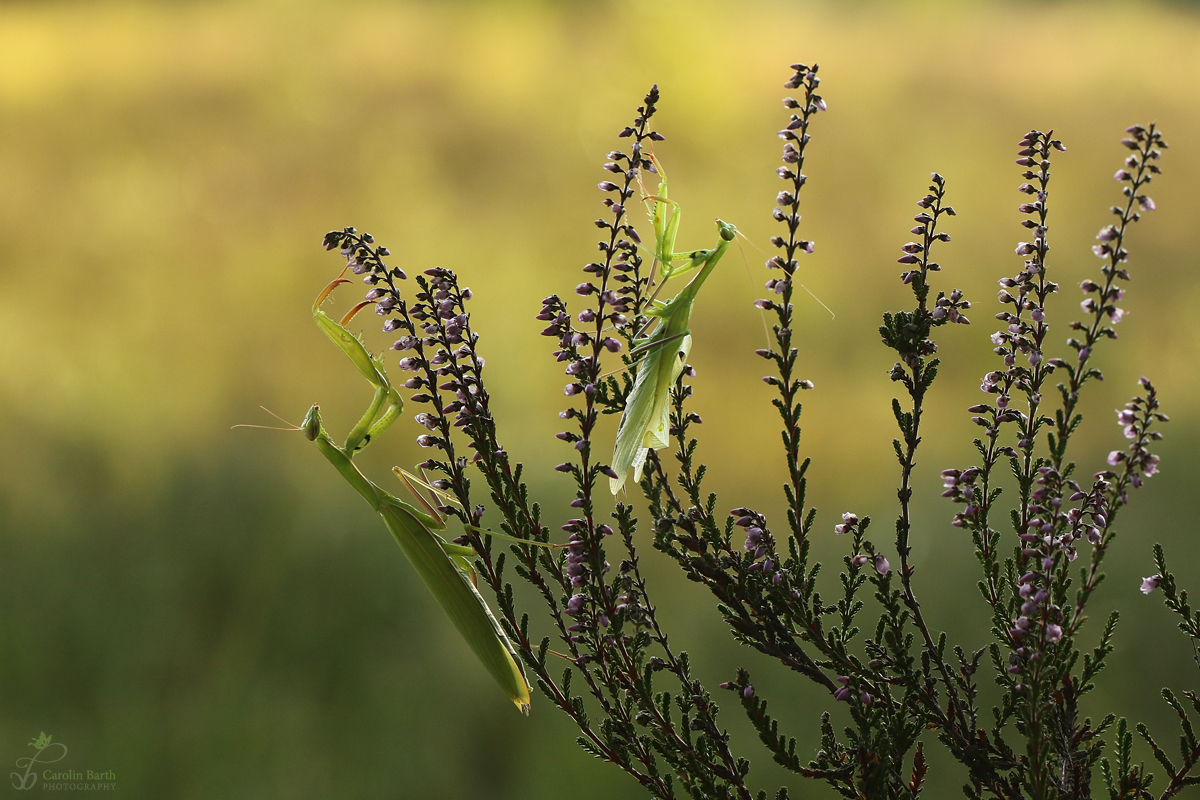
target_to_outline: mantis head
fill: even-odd
[[[319,409],[319,404],[314,404],[307,413],[302,423],[301,428],[306,438],[311,441],[315,441],[318,437],[321,427],[321,419]]]
[[[737,233],[737,229],[733,224],[725,222],[717,218],[716,223],[718,227],[721,238],[726,241],[733,241]]]

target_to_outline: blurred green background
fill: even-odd
[[[120,796],[188,798],[600,798],[641,796],[633,781],[575,748],[572,727],[539,696],[529,719],[519,717],[450,629],[380,524],[299,435],[229,427],[270,421],[260,403],[294,421],[319,400],[333,431],[344,431],[368,401],[365,385],[311,323],[307,306],[342,263],[318,246],[325,230],[351,224],[374,233],[410,274],[435,265],[457,269],[471,286],[504,442],[526,465],[553,520],[567,517],[568,483],[549,469],[566,451],[555,439],[564,380],[534,317],[545,294],[570,292],[595,249],[600,163],[651,82],[662,86],[659,150],[686,211],[681,245],[707,246],[718,214],[766,246],[789,62],[818,61],[830,110],[815,121],[803,228],[818,250],[803,262],[804,281],[838,316],[801,299],[805,376],[817,383],[804,408],[818,559],[838,563],[832,525],[844,509],[875,516],[884,541],[894,507],[890,361],[875,332],[881,312],[908,302],[894,261],[932,169],[945,173],[956,210],[940,280],[976,301],[973,326],[943,331],[945,366],[919,467],[918,588],[934,621],[972,649],[988,641],[968,539],[947,524],[954,508],[939,498],[938,470],[972,462],[967,407],[989,368],[995,279],[1019,268],[1015,143],[1030,127],[1053,128],[1070,150],[1055,160],[1052,270],[1066,290],[1055,300],[1059,343],[1080,299],[1073,285],[1099,268],[1088,247],[1116,200],[1122,128],[1157,119],[1172,145],[1153,193],[1159,208],[1133,230],[1129,318],[1098,360],[1108,379],[1091,387],[1077,456],[1090,472],[1121,439],[1112,412],[1150,375],[1173,418],[1161,447],[1163,470],[1134,500],[1092,616],[1123,609],[1117,653],[1087,711],[1143,718],[1162,739],[1175,735],[1157,688],[1200,684],[1191,649],[1156,600],[1137,593],[1154,541],[1163,541],[1185,583],[1200,585],[1192,490],[1200,462],[1200,333],[1196,187],[1200,171],[1200,20],[1187,4],[982,2],[850,3],[661,0],[657,2],[0,3],[0,467],[0,762],[13,763],[40,730],[71,747],[71,766],[115,770]],[[693,362],[711,484],[724,508],[748,503],[779,513],[776,417],[751,352],[765,337],[751,301],[762,292],[762,256],[730,257],[696,304]],[[736,646],[718,623],[711,598],[646,548],[661,617],[711,686],[745,663],[807,751],[827,697]],[[363,459],[371,473],[421,460],[410,414]],[[762,788],[784,781],[732,706],[723,715]],[[962,774],[935,755],[931,797],[957,796]],[[366,315],[359,326],[378,347],[389,341]],[[795,797],[825,797],[825,788],[791,782]]]

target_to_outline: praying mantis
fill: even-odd
[[[618,477],[610,478],[610,490],[614,496],[621,491],[631,470],[635,483],[640,482],[644,463],[650,449],[666,448],[669,443],[670,390],[681,373],[691,348],[690,317],[696,295],[737,234],[737,227],[718,219],[719,240],[713,248],[682,253],[673,252],[682,210],[677,203],[669,199],[666,174],[652,154],[647,157],[661,175],[657,194],[646,196],[645,201],[653,201],[651,216],[655,232],[654,265],[662,264],[661,279],[645,315],[658,321],[652,334],[634,340],[633,356],[645,354],[630,366],[637,366],[637,373],[619,424],[611,467]],[[674,298],[665,302],[657,300],[657,294],[668,279],[699,269],[699,273]]]
[[[521,712],[529,714],[530,688],[515,649],[476,588],[472,563],[476,555],[473,548],[454,544],[437,533],[446,529],[445,522],[434,507],[419,493],[407,473],[397,467],[393,470],[422,506],[423,510],[396,498],[366,477],[352,461],[353,456],[394,423],[403,409],[403,399],[391,385],[382,364],[345,325],[362,304],[339,323],[320,310],[320,306],[339,284],[349,282],[338,278],[322,291],[312,309],[316,325],[337,345],[376,390],[372,402],[341,447],[335,443],[322,426],[319,404],[312,405],[299,428],[343,477],[382,518],[400,548],[482,664]],[[480,531],[488,535],[529,544],[539,544],[488,531]]]

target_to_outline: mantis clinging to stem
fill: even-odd
[[[691,348],[690,315],[696,295],[737,234],[736,226],[717,219],[719,238],[714,248],[680,253],[673,252],[681,214],[678,203],[669,199],[666,175],[651,154],[648,159],[661,176],[657,194],[646,196],[655,232],[654,264],[651,270],[652,279],[655,265],[661,264],[661,279],[644,314],[659,321],[652,333],[635,340],[631,356],[643,355],[636,363],[637,373],[619,424],[611,467],[618,476],[610,479],[610,490],[615,495],[621,491],[632,469],[635,483],[640,481],[643,465],[649,450],[667,447],[669,443],[670,390],[681,373]],[[656,299],[666,280],[695,270],[700,271],[674,298],[665,302]]]
[[[349,282],[338,278],[321,293],[313,307],[314,320],[331,341],[338,346],[376,390],[372,402],[343,445],[337,445],[322,427],[319,405],[313,404],[299,428],[343,477],[383,519],[400,548],[477,657],[517,707],[527,715],[530,704],[530,689],[515,649],[476,588],[472,562],[477,553],[470,547],[454,544],[438,533],[445,530],[445,521],[438,512],[417,490],[413,482],[432,488],[397,467],[394,471],[422,505],[422,509],[398,499],[367,478],[353,462],[353,456],[393,424],[403,410],[403,400],[389,381],[380,359],[371,355],[361,341],[344,326],[365,303],[355,307],[340,323],[327,316],[319,307],[339,284]],[[554,545],[515,539],[489,530],[480,532],[499,538],[544,546]]]

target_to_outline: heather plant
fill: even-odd
[[[1118,616],[1088,628],[1086,608],[1103,581],[1102,563],[1116,541],[1118,513],[1159,464],[1150,449],[1166,419],[1151,381],[1116,416],[1127,446],[1112,451],[1100,472],[1076,467],[1068,452],[1081,427],[1080,392],[1101,373],[1092,365],[1096,348],[1115,338],[1128,271],[1127,233],[1154,203],[1146,193],[1167,145],[1154,125],[1128,127],[1119,202],[1097,236],[1098,275],[1083,282],[1082,318],[1071,322],[1065,349],[1052,334],[1046,300],[1059,291],[1050,254],[1051,160],[1066,150],[1052,132],[1029,131],[1019,142],[1021,221],[1029,240],[1016,244],[1016,273],[999,281],[998,331],[989,332],[997,363],[982,379],[983,401],[968,410],[979,429],[974,463],[942,472],[948,514],[974,545],[991,642],[952,644],[926,620],[912,563],[913,479],[929,393],[938,375],[937,338],[979,316],[962,292],[940,281],[950,237],[949,180],[934,172],[898,261],[908,308],[885,314],[878,335],[894,356],[897,493],[895,532],[875,538],[871,520],[849,511],[821,529],[805,495],[809,462],[800,446],[804,352],[795,338],[797,272],[814,245],[802,235],[800,211],[811,125],[825,109],[815,65],[793,64],[783,142],[766,297],[754,303],[772,321],[769,347],[759,350],[782,425],[785,519],[772,521],[753,507],[726,508],[708,491],[689,398],[706,388],[686,363],[693,344],[688,315],[707,301],[698,289],[737,232],[720,220],[713,249],[676,252],[676,235],[687,236],[656,152],[659,90],[652,88],[603,166],[601,240],[573,302],[551,293],[536,313],[568,378],[560,446],[570,455],[555,469],[573,483],[572,517],[553,535],[492,412],[480,334],[472,327],[469,290],[444,266],[424,269],[411,284],[373,237],[348,226],[323,240],[370,289],[339,324],[318,310],[338,280],[318,299],[317,321],[377,390],[372,405],[342,446],[328,438],[315,407],[302,428],[349,483],[377,510],[480,659],[518,706],[529,709],[526,679],[578,727],[581,748],[626,772],[657,798],[787,798],[790,790],[752,788],[749,742],[734,748],[712,691],[694,677],[687,653],[675,649],[660,623],[642,565],[645,541],[714,595],[718,612],[735,639],[828,691],[839,711],[821,715],[818,752],[801,754],[743,668],[718,688],[746,714],[770,756],[804,783],[819,782],[847,798],[916,798],[926,785],[925,749],[939,743],[962,766],[969,798],[1168,798],[1199,780],[1200,747],[1188,713],[1200,713],[1200,696],[1162,693],[1181,721],[1180,752],[1169,754],[1143,725],[1135,725],[1162,768],[1160,779],[1134,760],[1131,724],[1110,714],[1086,717],[1084,704],[1113,649]],[[403,400],[384,367],[345,326],[368,306],[386,320],[420,427],[425,481],[399,472],[418,497],[418,507],[400,500],[364,476],[350,459],[399,419]],[[1158,573],[1144,580],[1142,592],[1160,590],[1186,636],[1200,637],[1200,618],[1155,545]],[[826,580],[810,556],[812,538],[832,527],[847,547],[836,579]],[[517,608],[513,576],[535,588],[536,608]],[[653,242],[636,232],[643,203],[650,216]],[[604,416],[619,417],[615,447]],[[990,712],[980,707],[984,690],[998,698]]]

